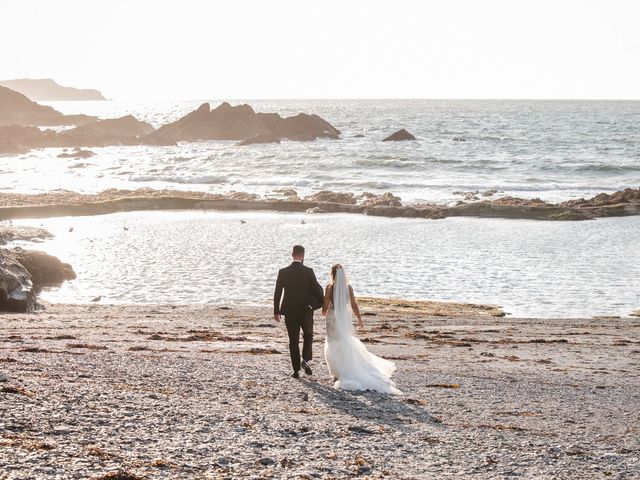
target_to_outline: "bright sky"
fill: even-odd
[[[63,85],[100,89],[109,98],[173,99],[234,98],[609,98],[640,99],[640,0],[457,0],[423,1],[333,0],[312,1],[296,0],[155,1],[141,0],[1,0],[0,5],[0,79],[52,77]]]

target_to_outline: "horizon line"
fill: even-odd
[[[137,99],[143,101],[172,101],[195,102],[199,101],[204,102],[215,100],[216,101],[272,101],[276,100],[283,101],[627,101],[631,102],[636,101],[640,101],[640,97],[636,98],[584,98],[574,97],[556,98],[552,97],[548,98],[528,97],[394,97],[280,97],[211,97],[189,98],[166,98],[150,97],[144,98],[123,96],[125,97],[106,98],[105,100],[84,100],[87,101],[96,101],[100,102],[109,101],[130,100]]]

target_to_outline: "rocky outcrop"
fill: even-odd
[[[425,218],[435,219],[456,216],[492,218],[532,219],[550,221],[562,221],[583,220],[612,216],[640,215],[640,204],[634,200],[635,193],[627,193],[628,202],[597,206],[577,207],[549,203],[536,199],[522,199],[507,197],[494,200],[475,201],[471,203],[460,202],[453,206],[426,204],[403,205],[400,198],[390,193],[380,195],[365,193],[358,195],[348,192],[321,191],[301,199],[294,190],[282,189],[278,197],[261,198],[254,194],[241,192],[230,192],[224,195],[201,192],[144,189],[134,190],[119,190],[111,189],[95,195],[86,195],[65,191],[51,192],[44,194],[31,195],[0,193],[0,220],[14,218],[38,218],[77,215],[93,215],[127,211],[152,210],[206,209],[217,210],[259,210],[301,212],[327,212],[356,213],[392,217]]]
[[[128,115],[123,117],[112,119],[97,120],[63,132],[57,135],[57,141],[69,146],[73,145],[89,147],[91,146],[130,145],[144,144],[146,136],[155,130],[148,122],[139,121],[131,115]]]
[[[102,93],[94,89],[79,89],[60,85],[52,79],[16,79],[0,81],[0,85],[21,93],[33,101],[75,101],[98,100],[106,100]]]
[[[24,147],[16,143],[10,139],[4,138],[0,138],[0,156],[7,155],[20,155],[28,152],[29,148]]]
[[[0,311],[21,312],[29,312],[34,309],[36,302],[36,295],[30,275],[24,266],[20,264],[12,253],[4,250],[0,250]]]
[[[196,110],[188,114],[175,122],[162,126],[149,136],[177,141],[212,140],[245,140],[262,135],[279,139],[302,140],[312,140],[318,138],[338,138],[340,134],[338,130],[317,115],[309,115],[302,113],[293,117],[282,118],[278,113],[256,113],[248,104],[233,106],[226,102],[211,111],[209,103],[204,103]]]
[[[78,147],[103,147],[117,145],[172,145],[176,143],[160,138],[152,138],[147,133],[153,131],[153,127],[145,122],[139,121],[130,115],[120,118],[94,121],[82,126],[61,132],[56,132],[52,130],[42,130],[38,128],[13,125],[9,126],[0,126],[0,149],[4,144],[8,150],[7,154],[24,152],[34,148],[44,148],[57,147],[61,148]],[[74,157],[78,155],[69,155]]]
[[[32,241],[48,239],[52,237],[52,234],[48,231],[42,228],[23,226],[10,226],[2,225],[0,228],[0,245],[4,245],[13,241]]]
[[[56,156],[59,158],[64,158],[85,159],[95,156],[95,153],[89,150],[84,150],[77,147],[70,151],[71,152],[65,151]]]
[[[121,137],[133,137],[138,138],[151,133],[155,130],[149,123],[138,120],[133,115],[128,115],[118,118],[112,119],[96,120],[67,131],[63,133],[71,136],[78,135]]]
[[[280,143],[280,139],[272,133],[268,132],[266,133],[262,133],[258,134],[246,139],[239,142],[235,145],[241,146],[245,146],[255,144],[278,143]]]
[[[598,207],[625,204],[640,204],[640,188],[636,189],[627,188],[627,189],[610,194],[603,193],[595,196],[590,199],[586,199],[582,198],[577,200],[572,200],[564,202],[561,205],[569,207]]]
[[[86,115],[65,115],[48,106],[40,105],[30,100],[24,95],[5,87],[0,86],[0,126],[15,125],[24,126],[47,125],[80,125],[96,119]]]
[[[16,248],[12,252],[15,256],[16,260],[29,272],[33,284],[36,290],[46,287],[58,285],[68,280],[72,280],[76,278],[76,274],[70,264],[62,262],[57,258],[40,251]]]
[[[70,265],[62,262],[58,259],[43,252],[17,249],[13,250],[0,250],[0,311],[23,312],[30,312],[36,307],[37,294],[42,288],[56,285],[75,278],[75,273]]]
[[[399,141],[416,140],[415,136],[411,134],[411,133],[404,129],[402,129],[398,131],[387,137],[382,140],[385,141]]]
[[[354,194],[349,192],[336,192],[324,190],[305,197],[304,200],[312,202],[325,203],[334,203],[351,205],[355,205],[357,202],[356,198]]]
[[[371,207],[378,206],[389,206],[398,207],[402,205],[401,198],[392,194],[391,192],[387,192],[381,195],[377,195],[369,192],[364,192],[356,197],[357,203],[360,205]]]

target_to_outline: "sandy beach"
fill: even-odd
[[[372,351],[398,363],[395,378],[404,397],[334,391],[323,360],[323,318],[316,314],[314,376],[291,380],[284,325],[273,324],[269,307],[52,305],[34,315],[0,314],[0,479],[57,478],[130,479],[147,478],[458,478],[464,475],[484,478],[640,478],[639,411],[640,319],[630,318],[527,320],[504,318],[457,309],[439,309],[406,302],[364,302],[366,328],[358,333]]]

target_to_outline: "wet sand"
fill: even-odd
[[[529,320],[502,318],[461,309],[435,309],[410,302],[363,301],[365,329],[358,333],[372,351],[397,362],[396,381],[404,396],[334,391],[322,357],[323,318],[316,314],[315,375],[291,380],[284,325],[274,323],[268,307],[53,305],[34,315],[0,314],[0,459],[0,479],[53,478],[369,478],[539,478],[640,478],[640,318],[622,318]]]

